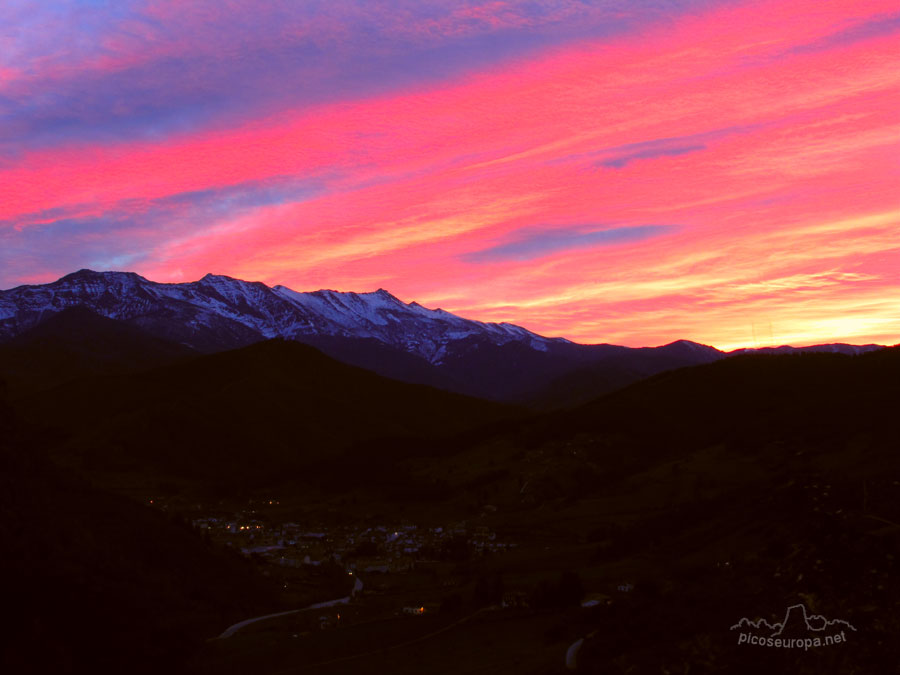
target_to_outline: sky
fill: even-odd
[[[484,321],[511,321],[546,336],[646,347],[686,338],[725,349],[783,344],[900,342],[900,11],[896,0],[522,0],[192,0],[4,0],[0,5],[0,288],[51,281],[80,268],[135,271],[156,282],[193,281],[210,272],[299,290],[389,291],[400,298]]]

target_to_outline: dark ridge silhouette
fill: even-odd
[[[231,623],[277,605],[276,590],[239,557],[214,548],[186,525],[127,499],[106,494],[58,470],[40,452],[41,437],[17,421],[6,404],[0,403],[0,534],[7,548],[0,562],[0,578],[4,580],[3,607],[6,627],[0,640],[0,668],[6,673],[121,672],[145,673],[176,672],[204,640]]]
[[[699,446],[722,442],[737,448],[755,448],[770,442],[821,443],[820,448],[833,448],[866,434],[887,444],[899,438],[893,409],[900,397],[900,348],[887,348],[856,356],[816,353],[737,356],[706,365],[665,372],[576,408],[547,416],[522,430],[521,441],[529,445],[569,439],[580,434],[620,438],[636,463],[654,460]]]
[[[80,270],[49,284],[25,286],[0,292],[0,301],[13,310],[0,319],[0,342],[11,340],[65,307],[82,307],[119,320],[165,341],[186,345],[204,354],[239,348],[276,336],[313,345],[333,357],[393,379],[436,386],[453,392],[505,402],[551,409],[574,404],[668,368],[702,363],[725,355],[713,348],[684,341],[658,348],[633,349],[611,345],[579,345],[560,338],[546,338],[510,324],[486,324],[399,300],[384,290],[362,294],[331,291],[296,293],[287,288],[208,274],[194,283],[158,284],[133,273]],[[571,375],[572,381],[553,382]]]
[[[414,384],[422,384],[454,392],[477,396],[476,392],[467,392],[465,383],[453,374],[433,365],[421,357],[392,347],[373,338],[357,338],[341,336],[305,336],[297,340],[302,343],[314,347],[332,358],[346,364],[369,370],[384,377]]]
[[[510,477],[496,481],[485,501],[502,510],[533,503],[532,519],[552,508],[557,525],[578,533],[580,523],[598,522],[593,570],[632,570],[638,576],[633,593],[595,609],[582,634],[591,634],[578,658],[583,672],[606,672],[624,666],[637,673],[694,671],[739,674],[764,671],[804,673],[881,672],[900,657],[894,635],[900,627],[900,617],[893,610],[900,595],[897,562],[900,556],[900,349],[888,348],[856,356],[827,353],[740,356],[654,376],[577,408],[532,419],[507,432],[506,446],[522,449],[504,464]],[[805,601],[813,614],[849,621],[857,630],[845,629],[849,643],[812,650],[738,646],[730,628],[740,616],[773,616]],[[504,445],[495,438],[462,456],[471,457]],[[449,473],[440,463],[430,475]]]
[[[10,380],[12,388],[19,394],[31,393],[85,376],[127,373],[162,365],[195,355],[195,351],[185,346],[157,338],[134,326],[101,316],[83,307],[71,307],[51,315],[27,331],[0,346],[0,373]]]
[[[671,346],[635,349],[610,345],[580,345],[572,343],[557,343],[539,351],[524,343],[514,342],[499,345],[477,336],[462,338],[450,345],[441,361],[433,364],[421,358],[375,340],[334,336],[299,337],[302,342],[316,347],[336,359],[399,380],[432,385],[446,390],[486,399],[523,405],[536,409],[552,409],[573,406],[665,370],[707,362],[724,357],[720,351],[698,345],[699,350],[678,349]]]
[[[80,379],[20,402],[29,419],[55,427],[61,436],[52,451],[59,459],[90,471],[108,470],[176,476],[208,485],[218,483],[244,488],[286,481],[308,480],[304,468],[314,461],[336,456],[342,449],[378,438],[437,439],[491,422],[520,415],[517,409],[423,386],[397,382],[333,360],[312,347],[290,341],[272,340],[234,351],[210,355],[136,374]]]
[[[680,368],[711,363],[722,359],[725,355],[714,348],[686,341],[680,340],[660,347],[630,349],[608,345],[583,345],[584,354],[581,358],[582,364],[552,379],[547,385],[518,398],[531,407],[541,410],[551,410],[574,407],[659,373]]]

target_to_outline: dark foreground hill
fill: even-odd
[[[739,357],[656,376],[576,409],[525,422],[514,432],[489,439],[455,456],[438,459],[422,476],[450,476],[458,507],[494,522],[555,536],[554,547],[563,552],[555,562],[536,562],[552,554],[535,549],[533,570],[577,570],[589,590],[602,591],[605,599],[581,618],[581,636],[591,634],[581,658],[582,672],[819,673],[892,672],[900,656],[894,636],[900,625],[900,349],[887,349],[863,355],[817,354]],[[778,621],[787,607],[800,603],[814,613],[851,622],[856,629],[843,647],[814,650],[737,646],[738,632],[729,629],[743,616]],[[494,569],[515,580],[516,569],[498,559]]]
[[[0,669],[7,673],[143,673],[176,672],[185,659],[206,639],[230,624],[276,605],[276,591],[239,556],[215,549],[187,526],[130,500],[106,494],[57,470],[40,452],[41,438],[15,420],[5,403],[0,402],[0,537],[4,543],[2,561],[4,629],[0,641]]]
[[[345,448],[376,439],[436,439],[519,414],[515,409],[427,387],[397,382],[336,361],[301,343],[273,340],[237,350],[210,355],[143,372],[102,377],[83,378],[19,401],[29,420],[56,429],[52,453],[66,465],[96,473],[107,472],[185,481],[231,493],[239,489],[318,480],[307,472],[311,464],[333,456]]]
[[[197,355],[192,348],[156,337],[135,326],[101,316],[83,307],[75,306],[54,314],[12,339],[0,345],[0,371],[8,384],[11,396],[16,397],[48,389],[63,383],[90,376],[132,373],[170,363]]]
[[[892,455],[890,450],[900,438],[895,410],[900,397],[900,348],[888,348],[858,356],[808,353],[779,356],[758,355],[734,357],[713,364],[661,374],[576,409],[551,416],[529,430],[530,441],[570,439],[584,432],[604,439],[622,438],[616,453],[636,463],[655,461],[690,448],[721,443],[735,449],[755,454],[766,444],[788,444],[800,452],[825,453],[857,450],[854,463]]]

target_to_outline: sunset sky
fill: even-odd
[[[135,271],[154,281],[193,281],[210,272],[309,291],[324,288],[370,292],[382,286],[400,298],[484,321],[510,321],[545,335],[641,347],[687,338],[725,349],[781,344],[900,342],[900,6],[896,0],[604,0],[460,1],[438,0],[43,0],[4,0],[0,5],[0,288],[50,281],[81,268]]]

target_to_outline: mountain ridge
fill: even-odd
[[[310,466],[354,446],[378,439],[390,447],[410,440],[426,446],[443,438],[484,425],[522,417],[524,410],[425,386],[396,381],[338,361],[303,343],[276,338],[235,350],[178,360],[144,371],[82,377],[16,401],[21,417],[30,424],[54,430],[53,458],[69,467],[101,474],[143,476],[144,484],[160,478],[215,483],[239,490],[303,478]]]
[[[682,339],[656,347],[633,348],[609,344],[579,344],[562,337],[548,338],[511,323],[491,323],[463,318],[440,308],[429,309],[416,302],[405,303],[383,288],[367,293],[345,292],[328,289],[306,292],[209,273],[195,282],[165,283],[151,281],[133,272],[98,272],[82,268],[49,284],[25,285],[0,292],[0,344],[10,342],[60,311],[78,306],[143,331],[149,335],[205,354],[236,349],[269,339],[282,338],[309,344],[338,360],[405,382],[425,384],[472,396],[541,408],[577,404],[663,371],[715,361],[747,350],[727,353],[710,346]],[[829,351],[854,354],[877,349],[878,345],[859,346],[836,344],[802,348],[765,348],[762,353]]]
[[[474,335],[485,337],[497,345],[513,341],[529,341],[535,349],[544,350],[549,344],[570,342],[562,338],[546,338],[514,324],[482,322],[462,318],[441,309],[428,309],[417,303],[404,303],[383,288],[369,293],[343,292],[326,289],[309,292],[299,292],[282,285],[273,286],[210,273],[195,282],[175,283],[153,282],[133,272],[97,272],[83,268],[48,284],[20,286],[0,292],[0,339],[12,337],[39,322],[46,313],[77,305],[85,306],[104,316],[153,327],[154,320],[167,313],[195,329],[184,332],[179,341],[199,351],[216,351],[219,346],[201,329],[215,323],[227,325],[233,334],[227,346],[233,348],[255,341],[278,337],[297,339],[307,336],[373,337],[384,343],[418,355],[433,363],[439,363],[447,342]]]
[[[208,273],[194,282],[162,282],[152,281],[137,273],[126,271],[95,271],[88,268],[83,268],[46,284],[24,284],[0,291],[0,340],[22,331],[9,321],[24,309],[16,298],[39,289],[52,289],[80,281],[95,283],[102,279],[120,283],[110,284],[129,291],[139,288],[174,289],[192,291],[203,288],[210,294],[234,301],[246,300],[246,292],[253,289],[264,292],[269,291],[293,304],[315,301],[320,304],[343,305],[337,311],[352,312],[352,303],[368,303],[370,308],[393,306],[422,316],[447,318],[487,329],[494,336],[537,339],[541,343],[574,344],[585,346],[618,346],[607,343],[578,343],[561,336],[546,337],[511,322],[487,322],[464,318],[440,308],[427,308],[416,301],[404,302],[382,287],[373,291],[357,292],[323,288],[313,291],[296,291],[282,284],[271,286],[259,281],[248,281],[222,274]],[[678,346],[711,349],[725,355],[753,353],[789,353],[813,351],[824,351],[852,354],[861,353],[886,346],[872,343],[857,345],[839,342],[800,346],[786,345],[738,348],[728,351],[720,350],[712,346],[681,338],[662,345],[651,347],[625,347],[629,349],[655,349]],[[57,311],[67,306],[84,306],[84,302],[70,303],[63,296],[59,302],[43,309]],[[262,338],[294,337],[280,333],[276,324],[263,333]],[[98,302],[97,312],[104,316],[115,318],[104,303]],[[245,298],[238,298],[234,287],[245,291]],[[104,296],[95,300],[109,300]],[[32,326],[38,322],[32,318]]]

